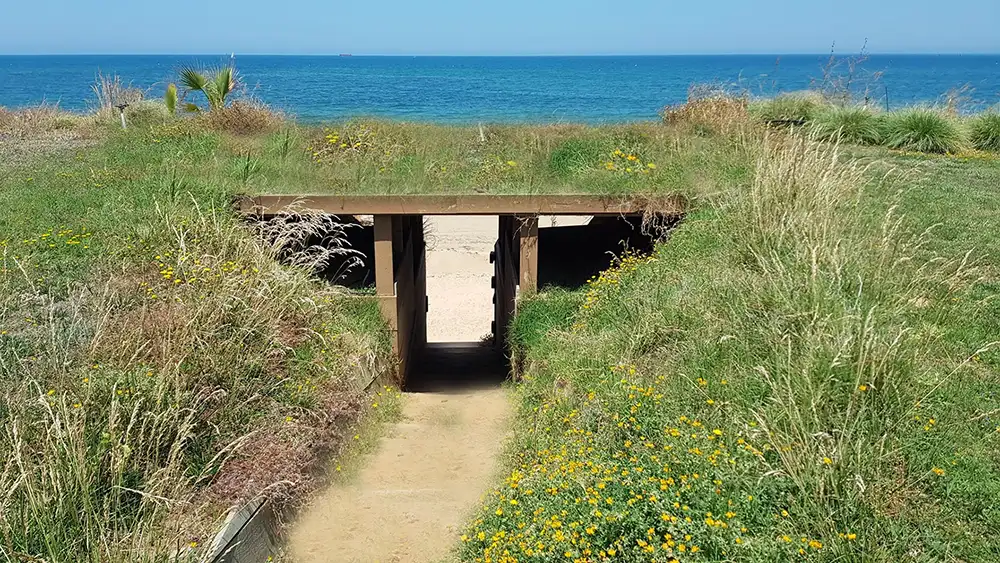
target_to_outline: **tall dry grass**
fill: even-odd
[[[379,357],[385,349],[376,308],[366,317],[348,312],[364,305],[317,285],[304,270],[278,266],[278,248],[253,244],[249,232],[215,211],[182,214],[163,210],[139,250],[149,255],[144,269],[129,261],[101,269],[101,283],[78,284],[65,299],[47,292],[29,274],[37,255],[0,248],[0,381],[7,387],[0,400],[0,460],[0,555],[9,560],[80,561],[195,561],[213,532],[212,523],[230,505],[262,493],[287,504],[315,485],[319,464],[348,441],[345,435],[361,411],[359,397],[381,368]],[[371,327],[353,324],[360,318],[371,318]]]
[[[939,494],[940,453],[919,448],[927,418],[940,420],[937,391],[954,383],[974,356],[946,357],[943,331],[928,328],[956,323],[955,305],[982,274],[967,254],[940,257],[928,249],[929,232],[910,233],[895,201],[900,175],[846,157],[835,144],[813,142],[795,134],[750,127],[741,148],[751,172],[747,180],[718,186],[681,225],[650,261],[627,259],[577,296],[558,294],[522,304],[513,331],[526,367],[512,476],[491,495],[471,526],[463,554],[468,561],[503,552],[520,553],[534,515],[570,514],[562,525],[587,529],[587,549],[626,561],[681,557],[677,538],[684,534],[710,558],[770,561],[797,558],[891,561],[937,548],[913,542],[909,519],[925,508],[924,499]],[[696,436],[718,429],[718,445],[680,448],[670,436]],[[604,519],[591,522],[592,510],[576,515],[573,498],[598,501]],[[715,524],[684,526],[673,519],[708,513]],[[728,506],[727,527],[717,526],[719,494]],[[693,472],[716,487],[694,495]],[[553,558],[578,549],[551,541]],[[684,452],[709,453],[710,466]],[[646,488],[646,476],[666,488]],[[729,534],[734,525],[742,532],[738,539]],[[523,496],[524,488],[546,493]]]
[[[199,114],[197,118],[203,125],[211,130],[239,135],[256,135],[272,133],[280,129],[286,122],[286,118],[258,100],[248,98],[234,101],[230,104]]]
[[[0,107],[0,135],[8,136],[17,139],[29,139],[53,132],[74,130],[85,124],[86,119],[82,116],[62,110],[56,105],[43,104],[36,106],[11,110]]]

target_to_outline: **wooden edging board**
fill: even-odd
[[[356,215],[608,215],[653,213],[678,214],[686,212],[687,200],[678,195],[649,197],[645,196],[553,195],[359,195],[290,194],[245,196],[238,198],[236,203],[240,212],[247,214],[272,215],[288,212],[316,211],[333,214]]]

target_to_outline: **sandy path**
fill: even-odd
[[[430,393],[407,393],[404,399],[402,420],[391,428],[355,481],[333,487],[317,496],[290,531],[289,553],[295,562],[424,563],[444,560],[457,543],[461,527],[491,482],[511,411],[505,391],[494,386],[481,389]],[[429,299],[428,334],[431,342],[474,342],[489,332],[492,315],[489,254],[496,237],[497,218],[442,217],[433,219],[428,234],[428,295]]]
[[[428,218],[426,234],[427,245],[428,342],[450,342],[475,341],[489,334],[493,316],[491,280],[495,266],[489,262],[489,254],[493,249],[497,237],[498,221],[496,217],[441,216]]]

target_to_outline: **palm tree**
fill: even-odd
[[[208,101],[209,109],[213,111],[224,108],[227,96],[235,90],[238,84],[238,78],[235,68],[231,66],[225,66],[218,69],[212,77],[203,72],[190,67],[185,68],[180,71],[180,81],[187,89],[186,94],[193,91],[200,91],[204,93]],[[199,107],[192,103],[187,103],[184,108],[188,111],[200,111]]]

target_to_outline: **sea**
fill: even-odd
[[[0,56],[0,106],[14,108],[46,103],[73,111],[85,111],[95,103],[92,89],[97,73],[120,76],[123,81],[144,90],[149,98],[161,98],[168,84],[176,81],[179,69],[190,66],[208,68],[234,63],[241,78],[241,95],[252,96],[306,123],[370,116],[413,121],[457,123],[492,122],[559,123],[563,122],[612,123],[655,119],[664,106],[685,102],[693,85],[761,97],[831,85],[846,86],[859,98],[889,109],[916,104],[943,104],[948,99],[958,100],[963,111],[976,111],[1000,104],[1000,55],[871,55],[863,60],[847,56],[831,60],[829,54],[804,55],[445,57],[361,56],[279,56],[224,54],[220,55],[106,55]]]

